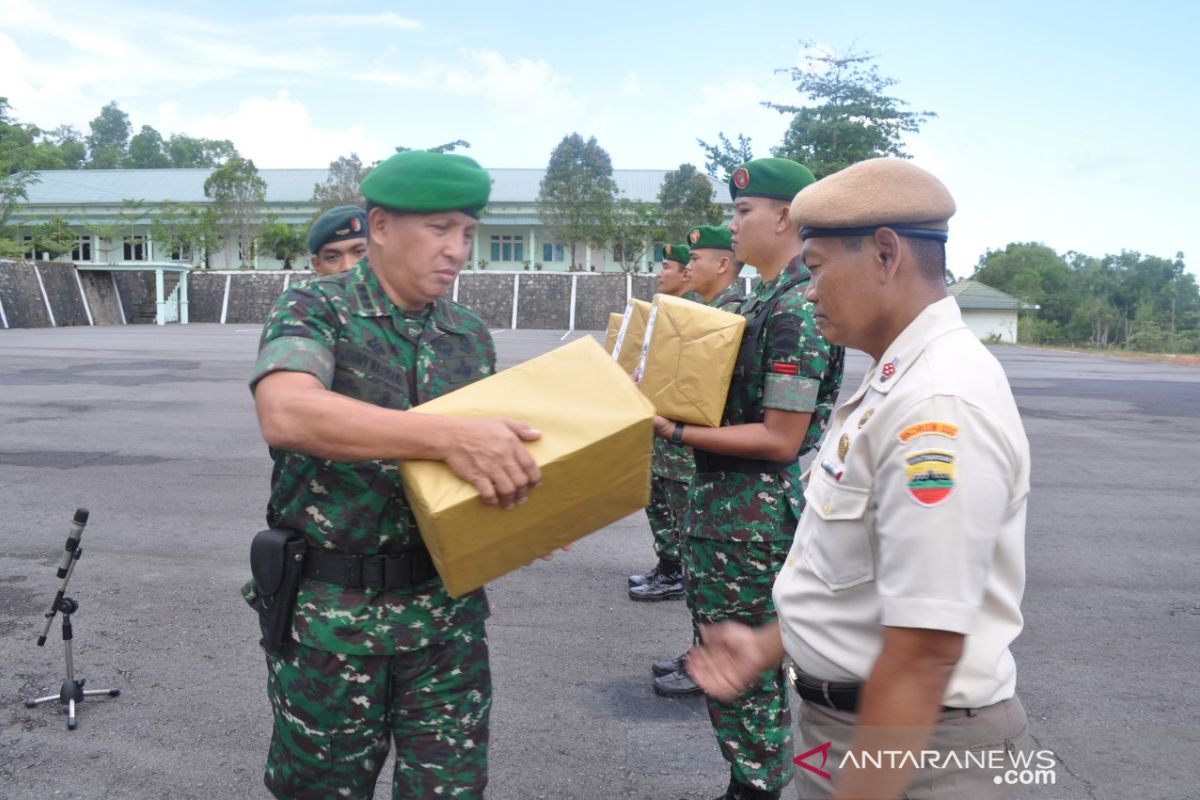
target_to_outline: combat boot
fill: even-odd
[[[645,584],[655,579],[660,573],[658,563],[653,568],[645,572],[631,575],[628,578],[628,587],[631,588]]]
[[[656,601],[684,597],[683,570],[676,564],[673,569],[666,571],[661,569],[653,579],[641,585],[631,587],[628,591],[630,599],[637,601]]]
[[[713,800],[780,800],[781,790],[762,790],[739,783],[731,778],[729,785],[725,793]]]
[[[685,654],[674,658],[658,659],[652,663],[652,672],[655,677],[672,674],[674,672],[684,670]]]
[[[703,690],[693,681],[684,668],[668,674],[657,677],[653,681],[653,689],[655,693],[663,697],[676,698],[701,694]]]

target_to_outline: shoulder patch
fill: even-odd
[[[931,507],[944,503],[954,489],[956,473],[955,466],[956,457],[954,453],[942,450],[924,450],[905,455],[906,487],[909,497],[922,506]]]
[[[896,436],[901,443],[905,443],[918,436],[929,434],[935,434],[950,438],[956,438],[959,430],[958,426],[951,423],[936,421],[924,421],[907,427]]]

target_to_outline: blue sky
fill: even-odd
[[[1200,59],[1196,54],[1200,4],[1188,2],[881,3],[637,3],[572,4],[527,2],[435,4],[364,2],[155,3],[0,0],[0,95],[8,96],[16,118],[48,128],[70,123],[83,132],[103,104],[115,99],[137,126],[231,140],[260,167],[319,167],[354,150],[367,161],[386,156],[394,145],[427,146],[458,138],[472,142],[470,154],[489,167],[543,167],[555,143],[572,131],[595,136],[618,168],[671,168],[704,160],[695,139],[746,133],[760,156],[779,142],[788,120],[759,101],[799,102],[788,78],[773,71],[799,63],[802,40],[840,52],[853,48],[873,54],[880,73],[898,81],[891,91],[917,109],[939,114],[908,142],[909,153],[944,180],[959,202],[948,248],[952,271],[969,275],[982,252],[1019,240],[1097,255],[1128,249],[1169,258],[1184,250],[1191,271],[1200,274]]]

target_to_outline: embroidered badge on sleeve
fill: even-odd
[[[927,434],[935,434],[950,438],[956,438],[960,427],[951,423],[939,421],[925,421],[908,426],[898,434],[898,438],[901,443],[906,443],[915,437]]]
[[[939,450],[924,450],[907,455],[905,465],[907,481],[907,491],[910,497],[920,505],[930,507],[938,505],[945,501],[952,492],[955,485],[955,454],[947,451]]]

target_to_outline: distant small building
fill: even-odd
[[[963,320],[971,331],[982,340],[994,339],[1004,343],[1017,343],[1018,312],[1022,310],[1036,310],[1037,306],[1024,304],[1017,298],[974,280],[962,280],[947,286],[949,294],[954,297],[962,312]]]

